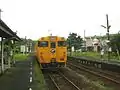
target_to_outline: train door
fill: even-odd
[[[51,41],[50,44],[50,51],[51,55],[50,53],[51,58],[51,62],[56,62],[56,42],[55,41]]]

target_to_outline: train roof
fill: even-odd
[[[67,40],[63,37],[57,36],[45,36],[47,37],[42,37],[38,39],[39,41],[41,40],[45,41],[44,40],[48,41],[51,40],[58,40],[63,41]]]

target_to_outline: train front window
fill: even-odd
[[[56,46],[55,42],[51,42],[51,48],[56,48]]]
[[[48,47],[48,41],[39,41],[38,44],[39,47]]]
[[[64,41],[58,41],[58,47],[66,47],[66,42]]]

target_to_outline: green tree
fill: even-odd
[[[77,33],[70,33],[67,39],[68,49],[70,49],[73,45],[76,51],[77,50],[81,48],[83,42],[83,38],[82,40],[81,36],[77,35]]]
[[[116,53],[117,55],[117,51],[118,51],[120,55],[120,34],[114,34],[110,42],[111,42],[110,45],[112,47],[112,51]]]

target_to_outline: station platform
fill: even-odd
[[[4,65],[4,69],[5,71],[10,68],[9,67],[8,65]],[[1,70],[1,65],[0,68],[0,75],[2,73]]]
[[[104,59],[100,59],[86,56],[87,57],[81,56],[77,56],[75,57],[74,55],[74,58],[77,58],[85,60],[94,61],[100,63],[104,63],[111,64],[115,65],[120,66],[120,60],[116,60],[112,59],[108,60]],[[70,55],[69,57],[71,57]],[[72,57],[73,57],[73,56],[72,55]]]
[[[7,68],[9,67],[5,66],[6,67],[4,68],[9,70],[4,71],[6,72],[0,76],[0,90],[29,90],[31,84],[29,83],[32,82],[32,74],[31,76],[32,72],[32,69],[29,69],[33,67],[32,62],[31,60],[22,60],[24,61],[20,61],[16,62],[16,65],[10,68],[9,69]]]
[[[74,61],[78,63],[82,63],[81,64],[93,67],[105,70],[107,70],[120,73],[120,69],[119,71],[120,65],[120,61],[118,60],[104,60],[91,57],[87,57],[81,56],[77,57],[79,56],[75,57],[76,56],[72,57],[74,56],[68,56],[68,60],[70,60]]]

